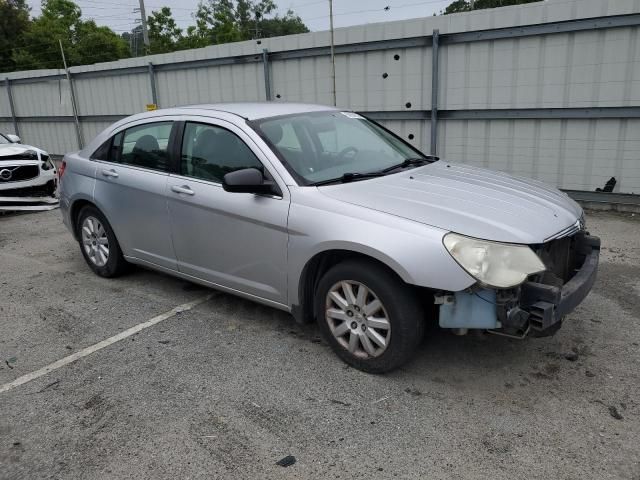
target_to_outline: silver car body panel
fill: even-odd
[[[580,207],[559,191],[540,183],[490,171],[441,161],[395,174],[363,181],[319,187],[299,185],[259,135],[248,126],[246,120],[303,112],[329,110],[333,108],[310,105],[277,103],[246,103],[181,107],[140,114],[121,120],[100,134],[81,151],[66,156],[67,169],[61,183],[63,219],[71,227],[71,206],[78,200],[92,201],[103,211],[112,225],[127,259],[191,280],[287,310],[299,304],[299,285],[306,265],[319,253],[337,250],[347,250],[370,256],[385,264],[409,284],[450,291],[460,291],[477,283],[451,257],[442,244],[442,237],[450,231],[492,240],[516,243],[535,244],[575,224],[582,214]],[[282,198],[278,198],[226,192],[217,184],[173,174],[158,174],[144,169],[88,160],[92,153],[112,135],[129,126],[168,118],[197,121],[224,126],[240,136],[262,162],[282,191]],[[126,201],[111,184],[108,189],[99,172],[106,167],[127,170],[126,174],[112,179],[110,183],[126,182],[129,193]],[[196,194],[187,198],[171,190],[174,185],[190,187]]]
[[[270,159],[250,135],[238,126],[226,120],[210,117],[206,123],[224,128],[233,132],[250,148],[278,183],[283,195],[279,197],[224,192],[221,184],[174,174],[170,174],[166,193],[174,247],[180,272],[259,297],[283,304],[287,303],[287,246],[288,242],[287,223],[290,201],[290,196],[286,185],[279,176]],[[172,187],[186,187],[193,192],[190,196],[172,191]],[[181,120],[200,122],[204,121],[203,117],[185,116]]]
[[[555,234],[575,224],[582,213],[582,208],[565,194],[542,183],[480,168],[439,161],[428,165],[400,173],[370,180],[366,182],[357,182],[321,188],[322,192],[329,197],[473,237],[511,243],[528,244],[542,243]]]

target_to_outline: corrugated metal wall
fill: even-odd
[[[537,178],[567,189],[593,190],[614,175],[618,180],[616,191],[640,194],[640,112],[640,58],[640,16],[638,22],[557,33],[551,27],[542,33],[504,38],[443,43],[439,49],[438,76],[438,106],[437,153],[449,159]],[[162,107],[223,101],[264,101],[266,90],[262,51],[268,49],[272,100],[331,104],[333,100],[330,56],[314,54],[283,59],[283,54],[329,45],[328,31],[229,44],[71,69],[83,137],[88,140],[118,117],[142,111],[152,101],[151,78],[146,67],[153,61],[158,102]],[[381,122],[428,153],[431,148],[432,49],[430,45],[360,51],[356,48],[336,55],[336,96],[339,107],[378,114]],[[453,34],[600,17],[630,16],[640,14],[640,0],[552,0],[528,5],[340,29],[336,30],[336,45],[430,36],[436,28],[444,38]],[[21,137],[56,153],[78,149],[68,81],[57,70],[4,74],[10,81]],[[13,131],[6,81],[0,85],[0,130]],[[535,109],[569,109],[585,109],[565,115],[517,116]],[[176,63],[244,56],[248,56],[216,66]],[[631,106],[632,114],[603,115],[593,110]],[[477,109],[480,118],[448,116],[443,113],[463,113]],[[495,110],[511,112],[506,118],[495,117]],[[494,112],[490,120],[481,112]]]
[[[533,120],[449,121],[443,122],[440,134],[441,155],[453,161],[460,161],[537,179],[572,190],[592,190],[603,184],[614,175],[618,181],[616,191],[627,193],[640,193],[640,120],[634,119],[548,120]]]

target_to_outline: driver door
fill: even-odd
[[[267,158],[243,131],[227,121],[207,119],[207,123],[185,121],[180,137],[180,162],[179,173],[169,175],[167,186],[168,207],[173,241],[179,271],[251,297],[258,297],[280,304],[286,304],[286,267],[288,238],[287,225],[290,198],[285,185],[280,181],[281,197],[227,192],[221,187],[224,174],[243,168],[256,167],[277,181],[277,176],[269,171]]]

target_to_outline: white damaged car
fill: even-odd
[[[41,149],[20,143],[20,138],[14,135],[0,134],[0,211],[8,211],[29,210],[34,211],[55,209],[58,205],[57,190],[58,180],[56,168],[48,153]]]

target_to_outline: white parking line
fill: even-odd
[[[122,332],[84,349],[61,359],[34,372],[21,376],[13,381],[0,386],[0,393],[3,393],[47,374],[53,371],[78,360],[126,338],[176,315],[178,313],[190,310],[196,306],[205,302],[212,298],[213,293],[202,298],[178,306],[169,311],[152,318],[149,320],[134,326]]]

